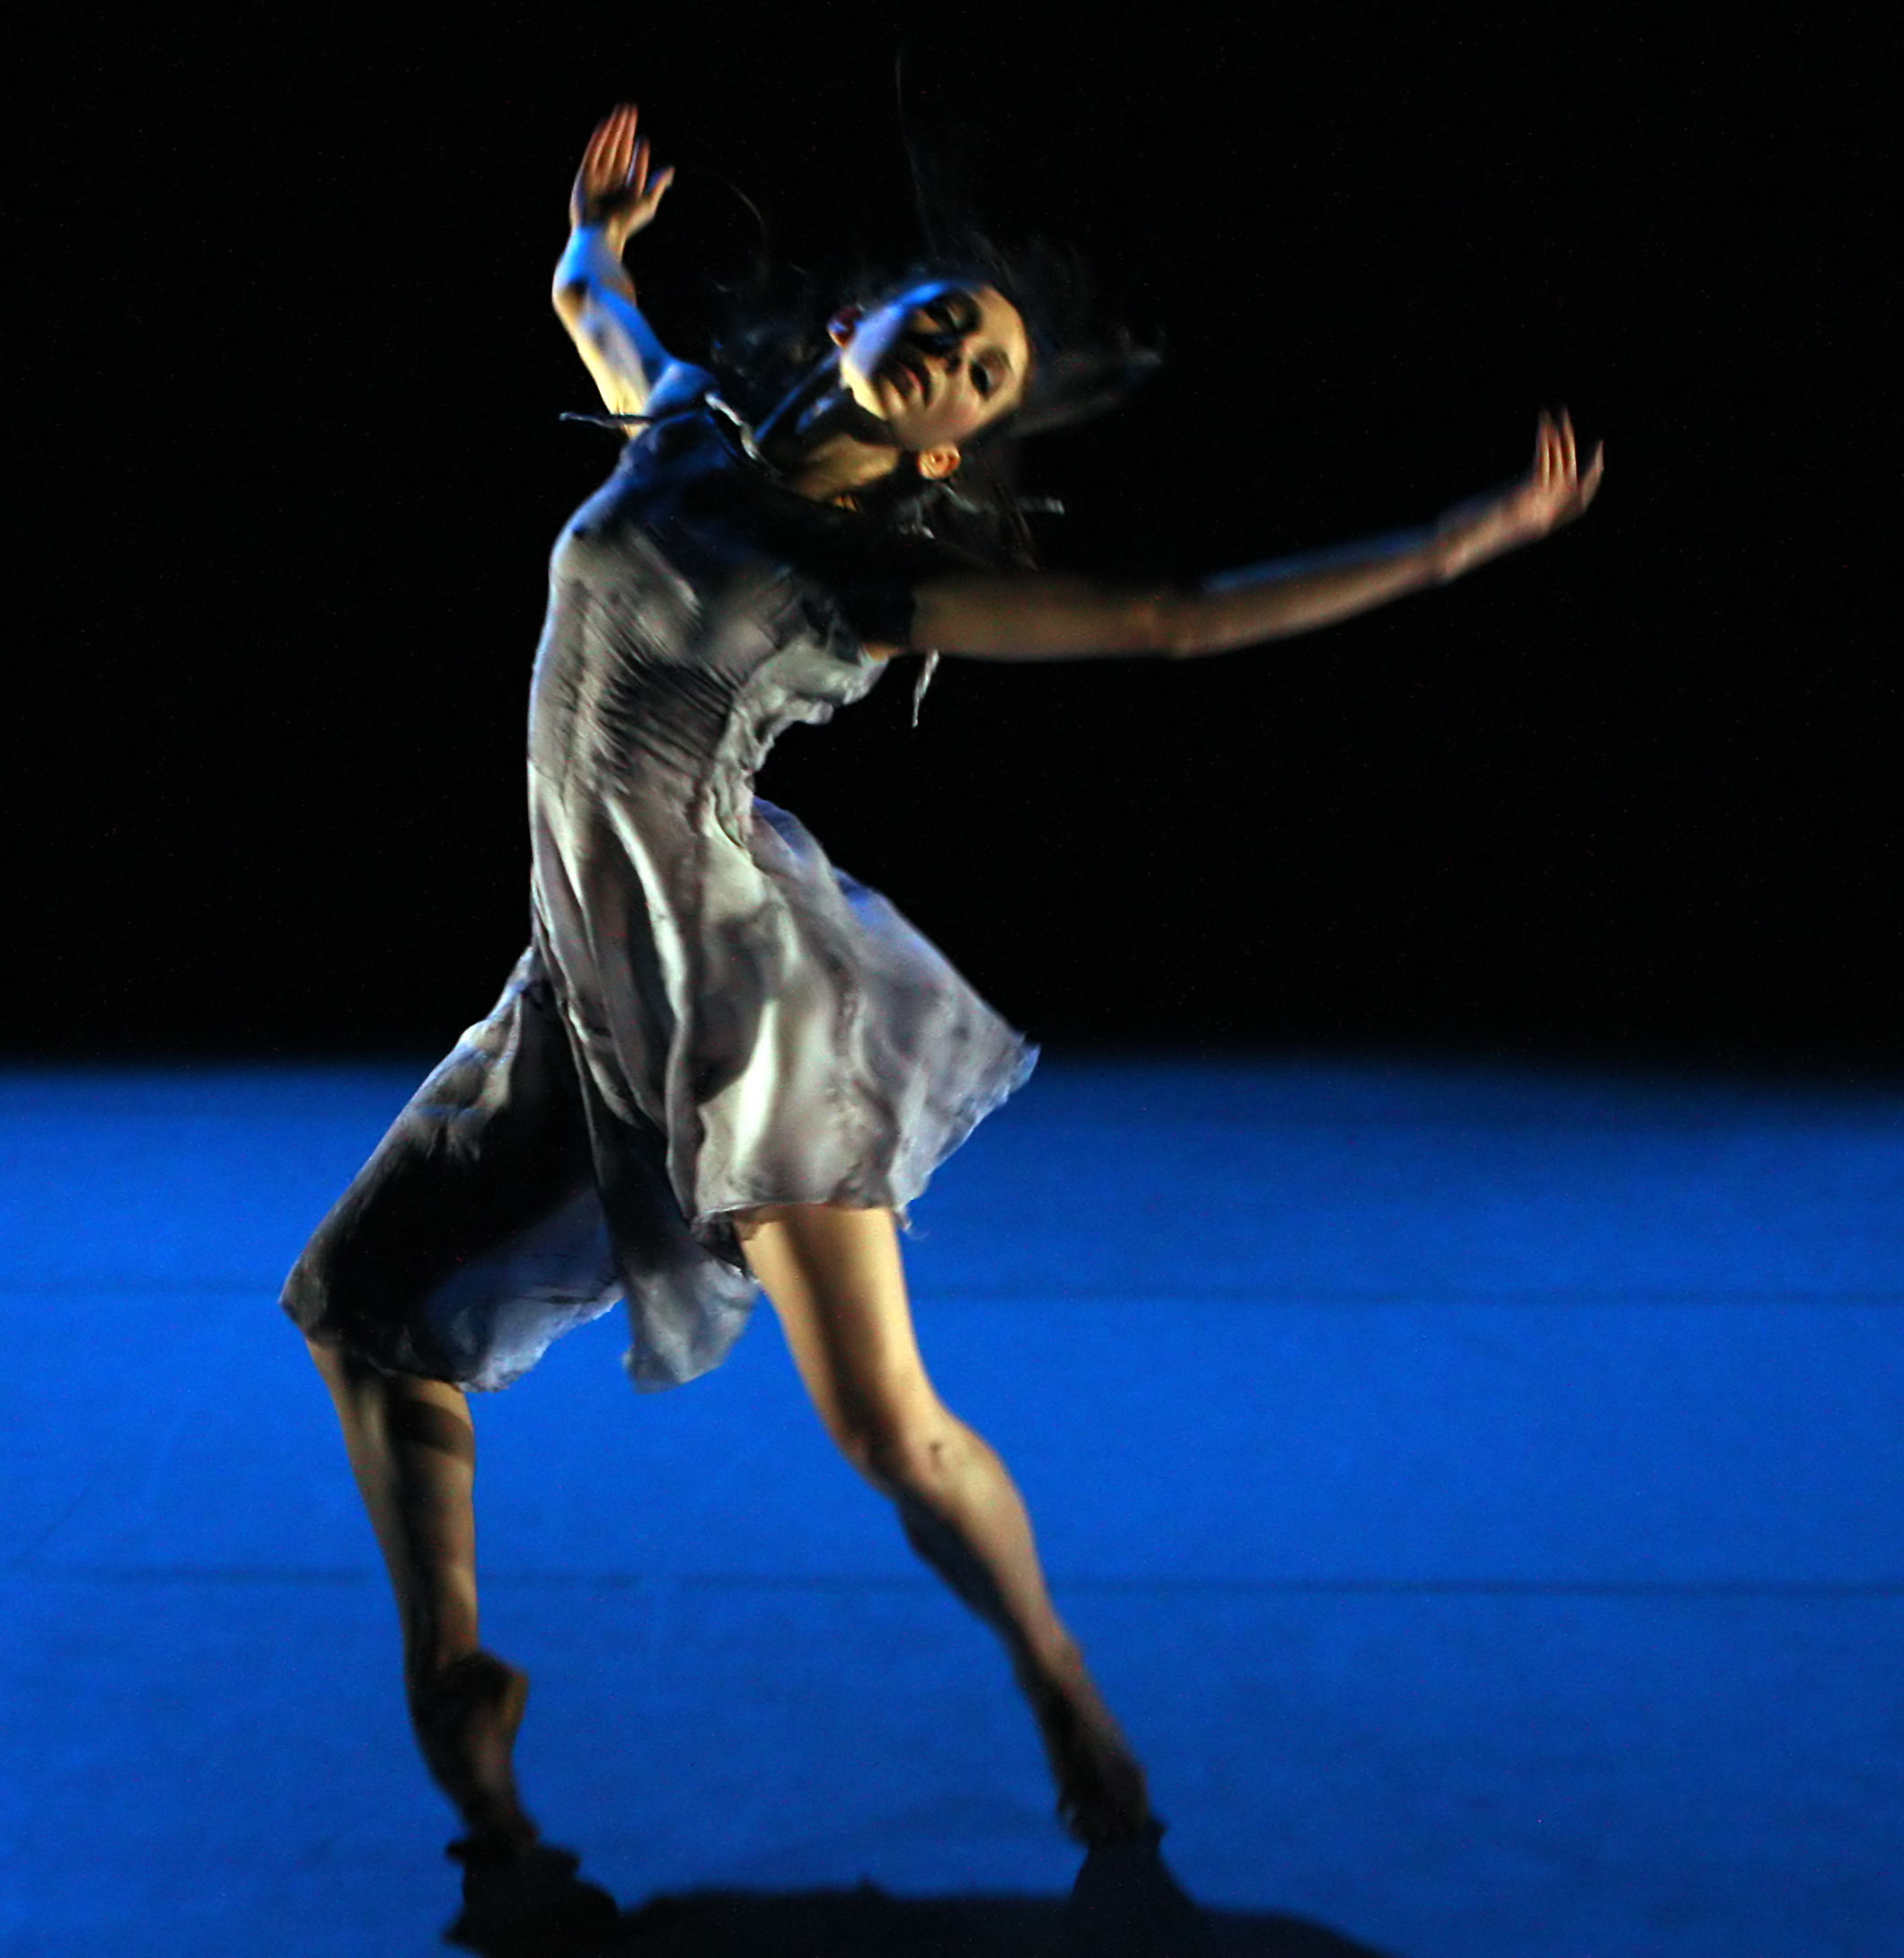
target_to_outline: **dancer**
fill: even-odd
[[[701,368],[669,355],[639,310],[621,258],[669,187],[626,106],[598,127],[580,164],[553,300],[611,410],[632,430],[618,468],[558,541],[529,715],[532,940],[497,1005],[429,1077],[312,1239],[284,1293],[329,1385],[397,1596],[410,1708],[427,1766],[463,1814],[465,1859],[511,1860],[536,1841],[510,1768],[527,1680],[479,1644],[468,1389],[507,1385],[561,1333],[626,1298],[637,1385],[672,1386],[719,1363],[764,1289],[823,1422],[856,1468],[894,1503],[912,1546],[1000,1636],[1045,1739],[1066,1826],[1085,1843],[1134,1838],[1151,1827],[1143,1773],[1048,1597],[1024,1505],[1000,1458],[939,1399],[916,1346],[895,1225],[937,1166],[1028,1072],[1030,1050],[884,900],[834,869],[796,820],[753,798],[754,774],[778,733],[860,698],[895,653],[913,649],[1002,658],[1212,653],[1320,626],[1457,576],[1580,513],[1599,484],[1600,455],[1582,471],[1569,422],[1541,418],[1530,475],[1415,533],[1170,590],[1020,569],[974,525],[974,461],[1115,391],[1108,364],[1048,345],[1001,274],[945,265],[833,315],[829,353],[754,427]]]

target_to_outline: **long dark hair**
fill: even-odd
[[[1159,361],[1157,354],[1094,322],[1091,284],[1079,258],[1038,238],[1008,248],[967,225],[954,242],[941,231],[933,251],[890,269],[861,266],[836,275],[775,267],[762,251],[749,277],[728,295],[727,321],[712,343],[710,362],[721,392],[751,424],[763,424],[797,390],[813,386],[836,358],[826,323],[842,304],[870,312],[921,284],[940,281],[995,289],[1016,308],[1025,323],[1032,357],[1026,392],[1018,405],[963,444],[960,466],[952,477],[928,481],[904,455],[889,477],[859,496],[859,507],[896,528],[931,534],[996,565],[1028,565],[1035,560],[1028,516],[1049,507],[1022,495],[1018,448],[1025,437],[1083,419],[1114,404]]]

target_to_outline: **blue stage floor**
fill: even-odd
[[[1371,1949],[1404,1958],[1882,1958],[1904,1935],[1904,1096],[1338,1064],[1046,1064],[1021,1098],[983,1130],[919,1208],[910,1255],[924,1345],[949,1401],[999,1444],[1028,1493],[1061,1600],[1150,1766],[1171,1866],[1241,1951]],[[0,1603],[7,1625],[0,1948],[11,1958],[426,1955],[457,1904],[447,1813],[413,1758],[397,1691],[393,1618],[323,1393],[273,1299],[281,1271],[411,1082],[400,1070],[2,1076]],[[637,1398],[621,1379],[615,1318],[573,1336],[518,1388],[478,1403],[488,1638],[536,1680],[520,1761],[531,1807],[622,1903],[703,1888],[796,1893],[869,1879],[894,1895],[1063,1895],[1079,1862],[1053,1823],[1040,1752],[988,1636],[915,1567],[883,1507],[830,1452],[765,1310],[727,1369],[676,1394]],[[1270,1918],[1303,1919],[1349,1943],[1274,1941]]]

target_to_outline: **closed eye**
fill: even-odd
[[[959,333],[970,332],[977,323],[977,309],[970,295],[962,292],[950,292],[928,301],[921,309],[931,321],[942,329]]]
[[[995,349],[972,363],[974,384],[981,396],[988,397],[998,392],[1009,378],[1011,370],[1009,358]]]

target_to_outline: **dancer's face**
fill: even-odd
[[[844,307],[832,321],[829,331],[839,348],[842,379],[858,404],[886,420],[901,446],[922,457],[956,448],[1019,403],[1029,377],[1030,345],[1023,319],[1009,300],[992,287],[933,280],[921,285],[869,311]]]

